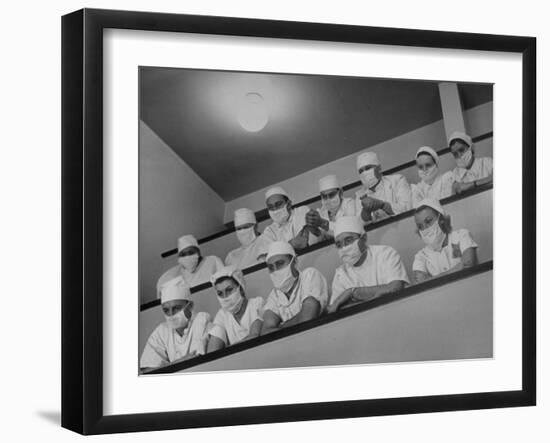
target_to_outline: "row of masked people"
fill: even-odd
[[[265,260],[271,283],[262,294],[249,294],[242,272],[233,266],[223,266],[211,275],[210,281],[218,299],[220,308],[212,322],[210,314],[203,312],[194,313],[189,284],[179,274],[160,286],[161,306],[165,319],[150,335],[141,356],[140,365],[142,369],[153,368],[217,350],[251,338],[295,325],[336,311],[352,304],[369,301],[400,290],[410,283],[409,275],[398,252],[390,246],[369,244],[363,220],[356,216],[342,216],[333,223],[334,245],[342,262],[336,269],[330,288],[324,274],[312,267],[299,270],[297,253],[289,242],[275,241],[269,244]],[[425,199],[419,203],[414,215],[417,232],[426,245],[415,254],[412,269],[412,282],[417,283],[477,264],[477,245],[467,229],[452,229],[450,217],[437,200]]]
[[[475,147],[469,135],[455,131],[449,138],[449,148],[456,161],[456,167],[448,171],[439,171],[439,157],[435,150],[426,146],[418,149],[415,159],[420,182],[410,185],[403,175],[397,174],[384,175],[378,156],[373,152],[364,152],[357,157],[357,172],[362,184],[355,194],[355,198],[344,197],[342,188],[336,176],[330,175],[319,179],[319,189],[322,205],[317,209],[311,209],[305,205],[294,208],[290,195],[281,187],[273,187],[265,193],[265,202],[272,223],[260,233],[254,212],[247,208],[236,209],[234,216],[235,230],[240,246],[226,254],[225,263],[241,270],[264,260],[269,244],[275,241],[286,241],[297,251],[334,236],[334,222],[344,216],[359,216],[365,225],[410,210],[426,198],[439,200],[491,182],[493,171],[491,157],[475,157]],[[225,265],[217,256],[202,256],[198,242],[194,236],[186,235],[179,238],[177,243],[178,263],[163,274],[157,282],[157,299],[162,285],[180,274],[191,287],[207,283],[212,275]]]

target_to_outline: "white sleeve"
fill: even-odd
[[[335,301],[337,297],[345,291],[345,290],[349,288],[344,283],[342,280],[341,274],[339,269],[337,269],[333,278],[332,285],[331,300],[330,298],[331,303]]]
[[[423,199],[424,198],[422,193],[418,185],[416,184],[411,184],[412,208],[416,208],[418,205]]]
[[[384,280],[383,284],[387,284],[393,281],[403,281],[407,283],[410,283],[406,270],[403,264],[400,256],[395,249],[391,247],[387,247],[384,252],[384,256],[380,262],[384,267],[383,272],[380,273],[384,276]]]
[[[301,295],[302,303],[306,298],[311,297],[315,298],[321,304],[321,310],[324,310],[328,302],[328,291],[326,279],[319,271],[314,268],[309,268],[302,272],[304,280],[302,284],[303,291]]]
[[[406,211],[411,209],[411,189],[409,184],[404,176],[396,174],[396,180],[394,194],[394,201],[390,202],[393,210],[394,214],[398,214]]]
[[[271,292],[268,297],[263,308],[264,313],[269,310],[270,311],[279,316],[279,309],[273,293],[274,292]]]
[[[160,335],[158,326],[151,334],[148,339],[140,359],[140,368],[155,368],[165,364],[169,363],[169,360],[166,347]]]
[[[467,229],[461,229],[457,231],[457,232],[460,248],[461,253],[464,253],[464,251],[470,248],[477,248],[478,246],[473,239]]]
[[[215,316],[213,324],[208,333],[212,336],[216,337],[221,340],[227,345],[228,341],[227,334],[225,326],[223,319],[223,314],[221,308]]]
[[[192,326],[192,330],[191,332],[192,336],[191,340],[192,340],[190,347],[189,352],[195,351],[198,355],[206,354],[206,346],[208,339],[208,333],[211,326],[211,317],[209,313],[203,312],[198,312],[196,316]]]
[[[417,271],[425,273],[429,273],[426,266],[426,262],[424,254],[423,255],[421,250],[415,254],[415,255],[412,267],[413,272]]]

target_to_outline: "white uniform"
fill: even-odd
[[[262,234],[267,243],[268,244],[275,241],[283,241],[288,242],[296,237],[306,224],[306,214],[311,209],[307,206],[301,206],[293,209],[289,218],[285,223],[281,224],[274,222],[270,225],[266,227]],[[308,244],[310,245],[318,242],[321,238],[321,236],[317,237],[310,233]]]
[[[452,186],[454,181],[454,177],[452,171],[448,171],[437,176],[431,185],[422,181],[411,185],[412,199],[412,205],[416,208],[421,201],[428,198],[438,201],[452,195]]]
[[[411,188],[405,177],[399,174],[383,176],[373,191],[363,186],[356,192],[356,197],[355,201],[356,207],[356,215],[360,216],[363,209],[361,199],[365,194],[369,196],[389,203],[394,213],[398,214],[411,209]],[[385,211],[380,209],[373,212],[372,217],[373,222],[389,217]]]
[[[328,286],[325,278],[317,269],[309,267],[300,272],[299,279],[289,298],[281,291],[276,289],[272,289],[264,307],[264,312],[269,310],[279,316],[284,323],[294,317],[301,311],[303,302],[310,297],[315,298],[320,304],[322,313],[328,302]]]
[[[420,271],[428,274],[431,276],[435,276],[452,268],[461,262],[463,252],[470,248],[477,248],[478,245],[474,242],[468,230],[464,229],[459,229],[451,232],[448,237],[447,241],[447,245],[442,247],[441,251],[436,251],[426,246],[418,252],[415,256],[412,268],[415,271]]]
[[[237,270],[242,270],[255,264],[259,263],[258,256],[267,253],[267,242],[266,238],[260,235],[254,239],[254,240],[250,245],[237,248],[229,252],[225,260],[225,266],[234,266]]]
[[[182,358],[189,354],[195,352],[198,356],[206,352],[207,335],[211,318],[209,314],[204,312],[200,312],[192,317],[189,325],[181,336],[165,322],[160,323],[149,337],[141,356],[140,363],[140,368],[155,368]]]
[[[222,261],[217,256],[205,256],[201,262],[195,270],[195,272],[191,273],[185,269],[179,264],[171,268],[160,277],[157,283],[157,298],[160,298],[160,286],[176,277],[181,275],[190,288],[210,281],[211,274],[212,275],[223,267]]]
[[[395,249],[389,246],[381,245],[367,245],[367,256],[363,263],[359,266],[355,266],[343,264],[336,269],[332,284],[332,291],[331,300],[334,300],[347,289],[358,287],[368,287],[388,284],[393,281],[402,281],[409,283],[408,276],[400,256]]]
[[[493,160],[489,157],[483,157],[479,158],[475,157],[471,167],[469,169],[457,167],[452,171],[454,180],[460,183],[468,183],[473,181],[482,179],[488,177],[492,175],[493,169]]]
[[[342,202],[340,206],[335,214],[330,214],[328,210],[324,205],[320,208],[316,209],[322,218],[329,221],[329,229],[327,232],[331,235],[333,235],[334,226],[334,222],[339,218],[343,216],[356,216],[356,208],[355,201],[350,198],[343,198]]]
[[[235,319],[234,315],[229,312],[222,309],[218,311],[214,320],[212,329],[210,330],[209,334],[218,338],[223,341],[226,345],[230,345],[239,342],[249,334],[251,325],[257,320],[263,321],[263,310],[264,300],[261,296],[248,299],[247,305],[244,313],[239,322]]]

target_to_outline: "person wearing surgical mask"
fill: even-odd
[[[252,210],[245,208],[240,208],[235,211],[234,216],[234,221],[236,236],[241,246],[229,252],[225,260],[226,266],[233,266],[237,269],[241,270],[260,262],[260,257],[266,254],[267,246],[267,242],[265,237],[259,235],[257,228],[257,223],[255,215]]]
[[[297,257],[293,248],[289,243],[277,241],[269,245],[266,262],[273,288],[270,293],[264,307],[263,323],[261,334],[265,334],[278,329],[292,326],[318,317],[326,307],[328,299],[328,289],[326,279],[317,269],[310,267],[300,271],[297,267]]]
[[[335,246],[343,264],[336,269],[332,284],[331,302],[327,310],[330,314],[351,303],[364,302],[401,290],[410,282],[400,256],[392,247],[383,245],[367,245],[367,233],[364,230],[363,221],[358,217],[352,216],[339,218],[335,223],[334,231],[335,239]]]
[[[193,303],[190,299],[190,288],[181,276],[179,276],[164,283],[161,288],[161,307],[165,320],[155,328],[148,339],[140,359],[140,369],[145,370],[159,367],[173,362],[188,359],[205,353],[208,339],[208,331],[211,325],[211,319],[209,314],[205,312],[193,313]]]
[[[198,243],[194,236],[190,235],[184,235],[177,240],[177,251],[178,249],[177,260],[178,264],[165,272],[159,279],[157,283],[157,298],[160,298],[160,287],[166,282],[178,276],[182,276],[186,282],[191,288],[209,282],[211,276],[223,267],[222,261],[217,256],[202,256]]]
[[[209,332],[208,352],[218,350],[238,342],[259,336],[263,320],[262,316],[263,312],[264,299],[260,297],[248,298],[245,293],[245,282],[242,272],[231,266],[226,266],[212,276],[211,281],[221,307],[214,319],[213,326]]]
[[[438,200],[448,197],[452,195],[453,175],[449,170],[441,174],[438,168],[439,157],[435,150],[427,146],[425,146],[418,149],[416,156],[416,164],[420,181],[411,185],[412,201],[413,207],[417,206],[419,202],[427,198]]]
[[[438,201],[431,199],[426,199],[419,203],[414,216],[418,233],[425,245],[415,256],[412,267],[414,283],[418,283],[433,277],[447,274],[458,270],[476,265],[478,261],[477,256],[477,246],[467,229],[453,230],[450,223],[450,217],[446,215],[445,211]]]
[[[315,228],[319,228],[323,233],[325,237],[330,238],[333,236],[333,227],[335,220],[343,216],[350,216],[356,214],[355,202],[352,198],[343,197],[343,191],[336,176],[334,175],[329,175],[319,179],[319,187],[322,206],[316,210],[311,209],[306,215],[306,223]]]
[[[473,143],[471,137],[462,132],[456,131],[449,136],[449,147],[456,162],[456,168],[452,171],[454,180],[453,187],[453,194],[459,194],[479,186],[492,183],[493,167],[493,160],[489,157],[476,157]]]
[[[365,223],[371,223],[406,211],[411,209],[411,188],[405,177],[399,174],[383,175],[381,169],[380,161],[377,154],[369,151],[360,154],[357,158],[357,169],[362,185],[360,189],[356,192],[356,214],[361,216]]]
[[[300,250],[318,242],[322,239],[321,231],[306,224],[306,215],[309,210],[308,206],[300,206],[293,209],[291,199],[285,190],[281,187],[277,186],[269,189],[265,195],[267,208],[273,223],[266,227],[262,235],[267,244],[277,241],[289,242],[296,250]]]

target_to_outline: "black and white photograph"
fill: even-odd
[[[482,83],[305,74],[191,69],[160,66],[139,66],[139,347],[136,360],[140,375],[227,371],[483,359],[493,358],[493,173],[493,83]]]

